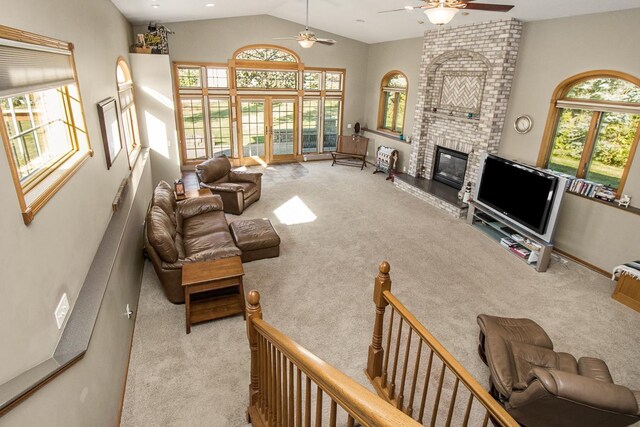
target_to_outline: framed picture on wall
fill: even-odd
[[[122,142],[120,132],[120,128],[116,103],[115,98],[108,98],[98,103],[98,110],[103,142],[105,151],[105,156],[108,170],[109,169],[122,149]]]

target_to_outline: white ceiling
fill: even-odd
[[[310,0],[310,26],[318,30],[318,37],[324,31],[368,43],[374,43],[422,36],[425,30],[435,28],[421,11],[385,13],[380,15],[378,11],[401,8],[407,5],[421,5],[421,0]],[[210,19],[265,14],[299,23],[304,27],[305,13],[305,0],[111,0],[132,23],[145,23],[149,21],[168,22]],[[513,17],[525,21],[532,21],[626,9],[636,8],[640,7],[640,0],[478,0],[484,3],[507,4],[516,5],[509,13],[489,12],[470,10],[466,16],[460,12],[448,26]],[[209,2],[216,6],[206,7]],[[418,20],[427,22],[419,25]],[[357,22],[358,18],[366,22]]]

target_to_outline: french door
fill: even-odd
[[[261,96],[253,97],[245,96],[238,99],[238,129],[240,148],[240,157],[243,164],[263,164],[276,163],[282,161],[291,161],[295,159],[297,146],[297,97],[273,96]]]

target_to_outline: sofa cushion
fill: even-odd
[[[171,220],[174,226],[176,225],[175,210],[176,206],[176,202],[175,195],[173,189],[169,184],[164,181],[160,181],[160,182],[154,191],[153,198],[153,205],[157,206],[163,210],[168,216]]]
[[[200,181],[204,183],[211,183],[219,180],[225,177],[228,181],[228,174],[231,169],[230,161],[224,156],[210,159],[196,166],[196,173]]]
[[[175,263],[178,259],[178,252],[175,245],[174,240],[176,233],[175,227],[167,214],[159,206],[153,206],[150,211],[147,220],[147,236],[150,243],[163,261],[170,263]]]
[[[218,231],[194,238],[185,238],[184,241],[186,260],[191,261],[201,261],[240,255],[241,251],[235,246],[232,237],[228,231]]]
[[[223,211],[212,211],[188,218],[183,218],[183,234],[182,232],[183,241],[190,239],[197,238],[208,234],[220,231],[228,231],[226,218]]]

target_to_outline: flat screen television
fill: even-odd
[[[546,241],[551,241],[559,206],[565,187],[565,183],[563,178],[549,174],[529,166],[492,155],[485,154],[481,160],[480,179],[474,195],[474,201],[488,208],[494,212]]]

